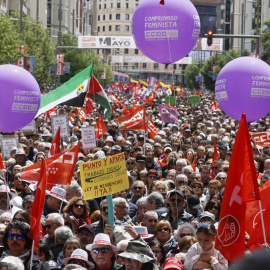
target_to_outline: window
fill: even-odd
[[[98,21],[100,21],[100,15],[98,15]]]
[[[116,20],[120,20],[120,14],[116,14]]]
[[[129,32],[129,25],[125,25],[125,32]]]
[[[129,14],[125,14],[125,20],[129,20]]]
[[[104,22],[106,19],[104,14],[103,17]]]
[[[99,28],[98,26],[97,31],[100,32],[100,27]]]
[[[153,66],[154,69],[158,69],[159,68],[159,64],[158,63],[154,63]]]
[[[125,48],[124,51],[125,54],[128,54],[129,53],[129,49]]]
[[[105,32],[105,26],[103,26],[103,32]]]
[[[129,7],[129,3],[125,3],[125,6],[127,10]]]
[[[146,63],[143,63],[143,68],[146,69],[147,65]]]
[[[117,8],[121,8],[121,3],[117,3]]]
[[[139,52],[139,50],[137,49],[135,49],[135,54],[138,54]]]
[[[115,27],[115,31],[120,31],[120,25],[116,25]]]
[[[175,64],[173,64],[173,69],[177,69],[177,65]]]
[[[109,20],[112,20],[112,14],[109,14]]]
[[[106,9],[106,4],[104,4],[104,9]]]
[[[138,63],[134,63],[133,67],[136,68],[138,68]]]
[[[112,26],[110,24],[109,29],[109,31],[112,31]]]
[[[99,49],[97,49],[97,54],[99,54]]]
[[[111,8],[113,8],[113,3],[111,3]]]
[[[99,9],[101,9],[101,4],[99,4]]]

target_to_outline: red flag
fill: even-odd
[[[124,103],[123,108],[123,113],[124,115],[128,115],[129,113],[128,109],[126,107]]]
[[[196,171],[197,159],[197,155],[196,155],[194,160],[192,164],[193,171],[195,172]]]
[[[121,105],[120,101],[118,101],[116,97],[111,93],[111,98],[112,100],[118,107],[122,107],[122,103]]]
[[[94,108],[92,103],[90,99],[88,98],[86,98],[86,109],[88,114],[90,114]]]
[[[256,133],[250,133],[250,134],[252,138],[252,139],[258,148],[259,149],[263,148],[265,146],[269,146],[270,144],[270,132],[260,132]]]
[[[219,221],[218,231],[215,244],[215,248],[219,250],[224,256],[224,257],[230,261],[234,261],[244,256],[245,246],[245,233],[246,221],[245,217],[246,207],[246,202],[260,199],[259,198],[259,193],[254,160],[250,138],[245,114],[243,114],[241,120],[238,132],[236,138],[231,158],[230,165],[228,172]]]
[[[114,105],[111,106],[112,114],[114,111]]]
[[[159,130],[156,127],[150,115],[148,118],[147,127],[147,131],[151,139],[154,139]]]
[[[2,154],[0,154],[0,170],[5,169],[5,167],[3,163],[2,156]]]
[[[55,155],[60,153],[61,140],[60,139],[60,127],[59,127],[57,132],[54,138],[49,152],[48,155],[49,158]]]
[[[129,113],[131,113],[137,109],[140,105],[138,104],[140,104],[139,101],[140,100],[136,100],[131,108],[130,107]]]
[[[173,104],[169,103],[165,105],[167,107],[173,109],[177,111],[177,109]]]
[[[75,112],[79,117],[82,122],[85,122],[85,120],[87,117],[87,116],[86,112],[84,108],[77,108],[76,107]]]
[[[41,165],[40,177],[38,181],[36,192],[34,200],[32,207],[31,214],[30,233],[27,235],[32,239],[33,239],[35,247],[38,248],[39,244],[39,240],[40,222],[41,217],[44,203],[47,183],[47,166],[46,161],[42,158]]]
[[[72,124],[74,123],[75,119],[75,115],[71,112],[70,111],[69,123]]]
[[[150,96],[149,97],[149,98],[145,100],[144,99],[144,103],[149,103],[153,104],[153,102],[155,98],[155,92]]]
[[[214,147],[214,151],[212,164],[211,167],[213,166],[214,161],[217,161],[218,159],[217,144],[217,138],[215,137]],[[210,176],[211,180],[213,180],[215,178],[215,174],[214,173],[212,168]]]
[[[69,150],[59,154],[47,159],[46,160],[48,175],[48,179],[47,184],[56,184],[65,185],[70,184],[73,174],[81,144],[80,142],[79,144],[75,146]],[[21,173],[21,180],[35,181],[37,182],[39,180],[41,172],[41,162],[25,168],[25,171]]]
[[[107,130],[103,120],[102,113],[100,113],[99,117],[95,126],[96,135],[96,139],[97,137],[98,139],[102,137],[103,135]]]
[[[118,118],[118,120],[119,124],[123,124],[124,126],[124,127],[120,129],[145,129],[145,104],[144,104],[139,107],[133,112],[125,116]]]
[[[47,111],[46,111],[45,115],[46,115],[47,120],[51,118],[49,117],[56,115],[56,110],[57,109],[53,108],[51,109]]]

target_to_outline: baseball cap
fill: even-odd
[[[200,200],[198,196],[194,194],[195,195],[190,195],[187,200],[187,202],[188,208],[195,209],[199,209],[200,207]]]
[[[146,157],[143,155],[137,155],[136,160],[136,162],[146,162]]]
[[[185,198],[184,194],[179,190],[174,189],[174,190],[169,191],[167,194],[168,198],[172,197],[170,196],[174,194],[175,194],[175,193],[179,195],[183,198]]]

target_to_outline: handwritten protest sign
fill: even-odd
[[[69,118],[67,114],[63,115],[56,115],[51,117],[52,129],[52,133],[53,137],[54,137],[59,127],[60,127],[60,134],[61,138],[65,137],[69,137],[70,136],[69,129]]]
[[[23,133],[25,135],[33,134],[37,134],[36,125],[36,124],[35,120],[32,120],[28,125],[24,127],[20,130],[22,134]]]
[[[85,126],[87,127],[82,127],[81,129],[82,141],[83,149],[90,149],[96,147],[95,133],[95,129],[94,126]]]
[[[11,152],[12,148],[17,147],[18,143],[18,138],[14,135],[6,135],[2,137],[1,142],[2,156],[4,159],[8,159],[10,156],[10,150]]]
[[[80,169],[81,181],[83,192],[83,198],[86,200],[100,197],[115,193],[129,188],[129,183],[128,179],[124,153],[121,153],[116,155],[101,159],[89,162],[79,164]]]

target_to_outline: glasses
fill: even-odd
[[[103,207],[100,209],[104,212],[106,212],[108,209],[108,207]]]
[[[70,264],[74,264],[79,265],[83,267],[86,267],[87,266],[86,262],[85,262],[81,260],[76,259],[72,259],[71,261],[70,259],[68,263]]]
[[[171,230],[167,227],[163,228],[161,228],[157,229],[157,232],[162,232],[163,231],[167,232]]]
[[[19,180],[17,179],[21,179],[21,177],[15,177],[14,179]]]
[[[156,178],[156,176],[152,176],[150,175],[147,177],[154,179]]]
[[[213,169],[218,169],[220,167],[210,167]]]
[[[96,248],[92,250],[94,254],[98,254],[101,250],[101,253],[105,254],[108,253],[109,249],[107,248]]]
[[[124,206],[116,205],[116,207],[118,207],[122,209],[128,209],[128,207]]]
[[[188,183],[184,181],[177,181],[178,184],[184,184],[184,185]]]
[[[177,201],[177,203],[183,202],[183,200],[181,199],[170,198],[170,201],[173,202]]]
[[[194,185],[193,188],[202,188],[202,186],[200,185]]]
[[[78,204],[74,204],[74,207],[77,208],[85,208],[85,205]]]
[[[7,195],[6,194],[4,195],[0,195],[0,199],[4,199],[2,198],[7,199]]]
[[[182,238],[186,236],[191,236],[191,233],[183,233],[179,235],[181,239]]]
[[[219,207],[217,206],[209,206],[208,209],[213,210],[219,210]]]
[[[44,226],[46,230],[47,229],[50,229],[51,228],[53,224],[57,224],[59,223],[54,223],[50,224]]]
[[[133,187],[133,189],[138,190],[142,190],[142,187],[138,186],[139,187]]]
[[[12,240],[16,237],[17,240],[22,240],[24,238],[23,234],[16,234],[10,233],[9,235],[8,233],[8,237],[11,241]]]
[[[134,165],[136,163],[134,162],[127,162],[127,165]]]
[[[84,236],[89,237],[94,235],[91,233],[80,232],[78,233],[80,236]]]
[[[226,180],[226,177],[218,177],[217,180]]]
[[[27,221],[23,218],[13,218],[14,223],[16,221],[24,222]]]

